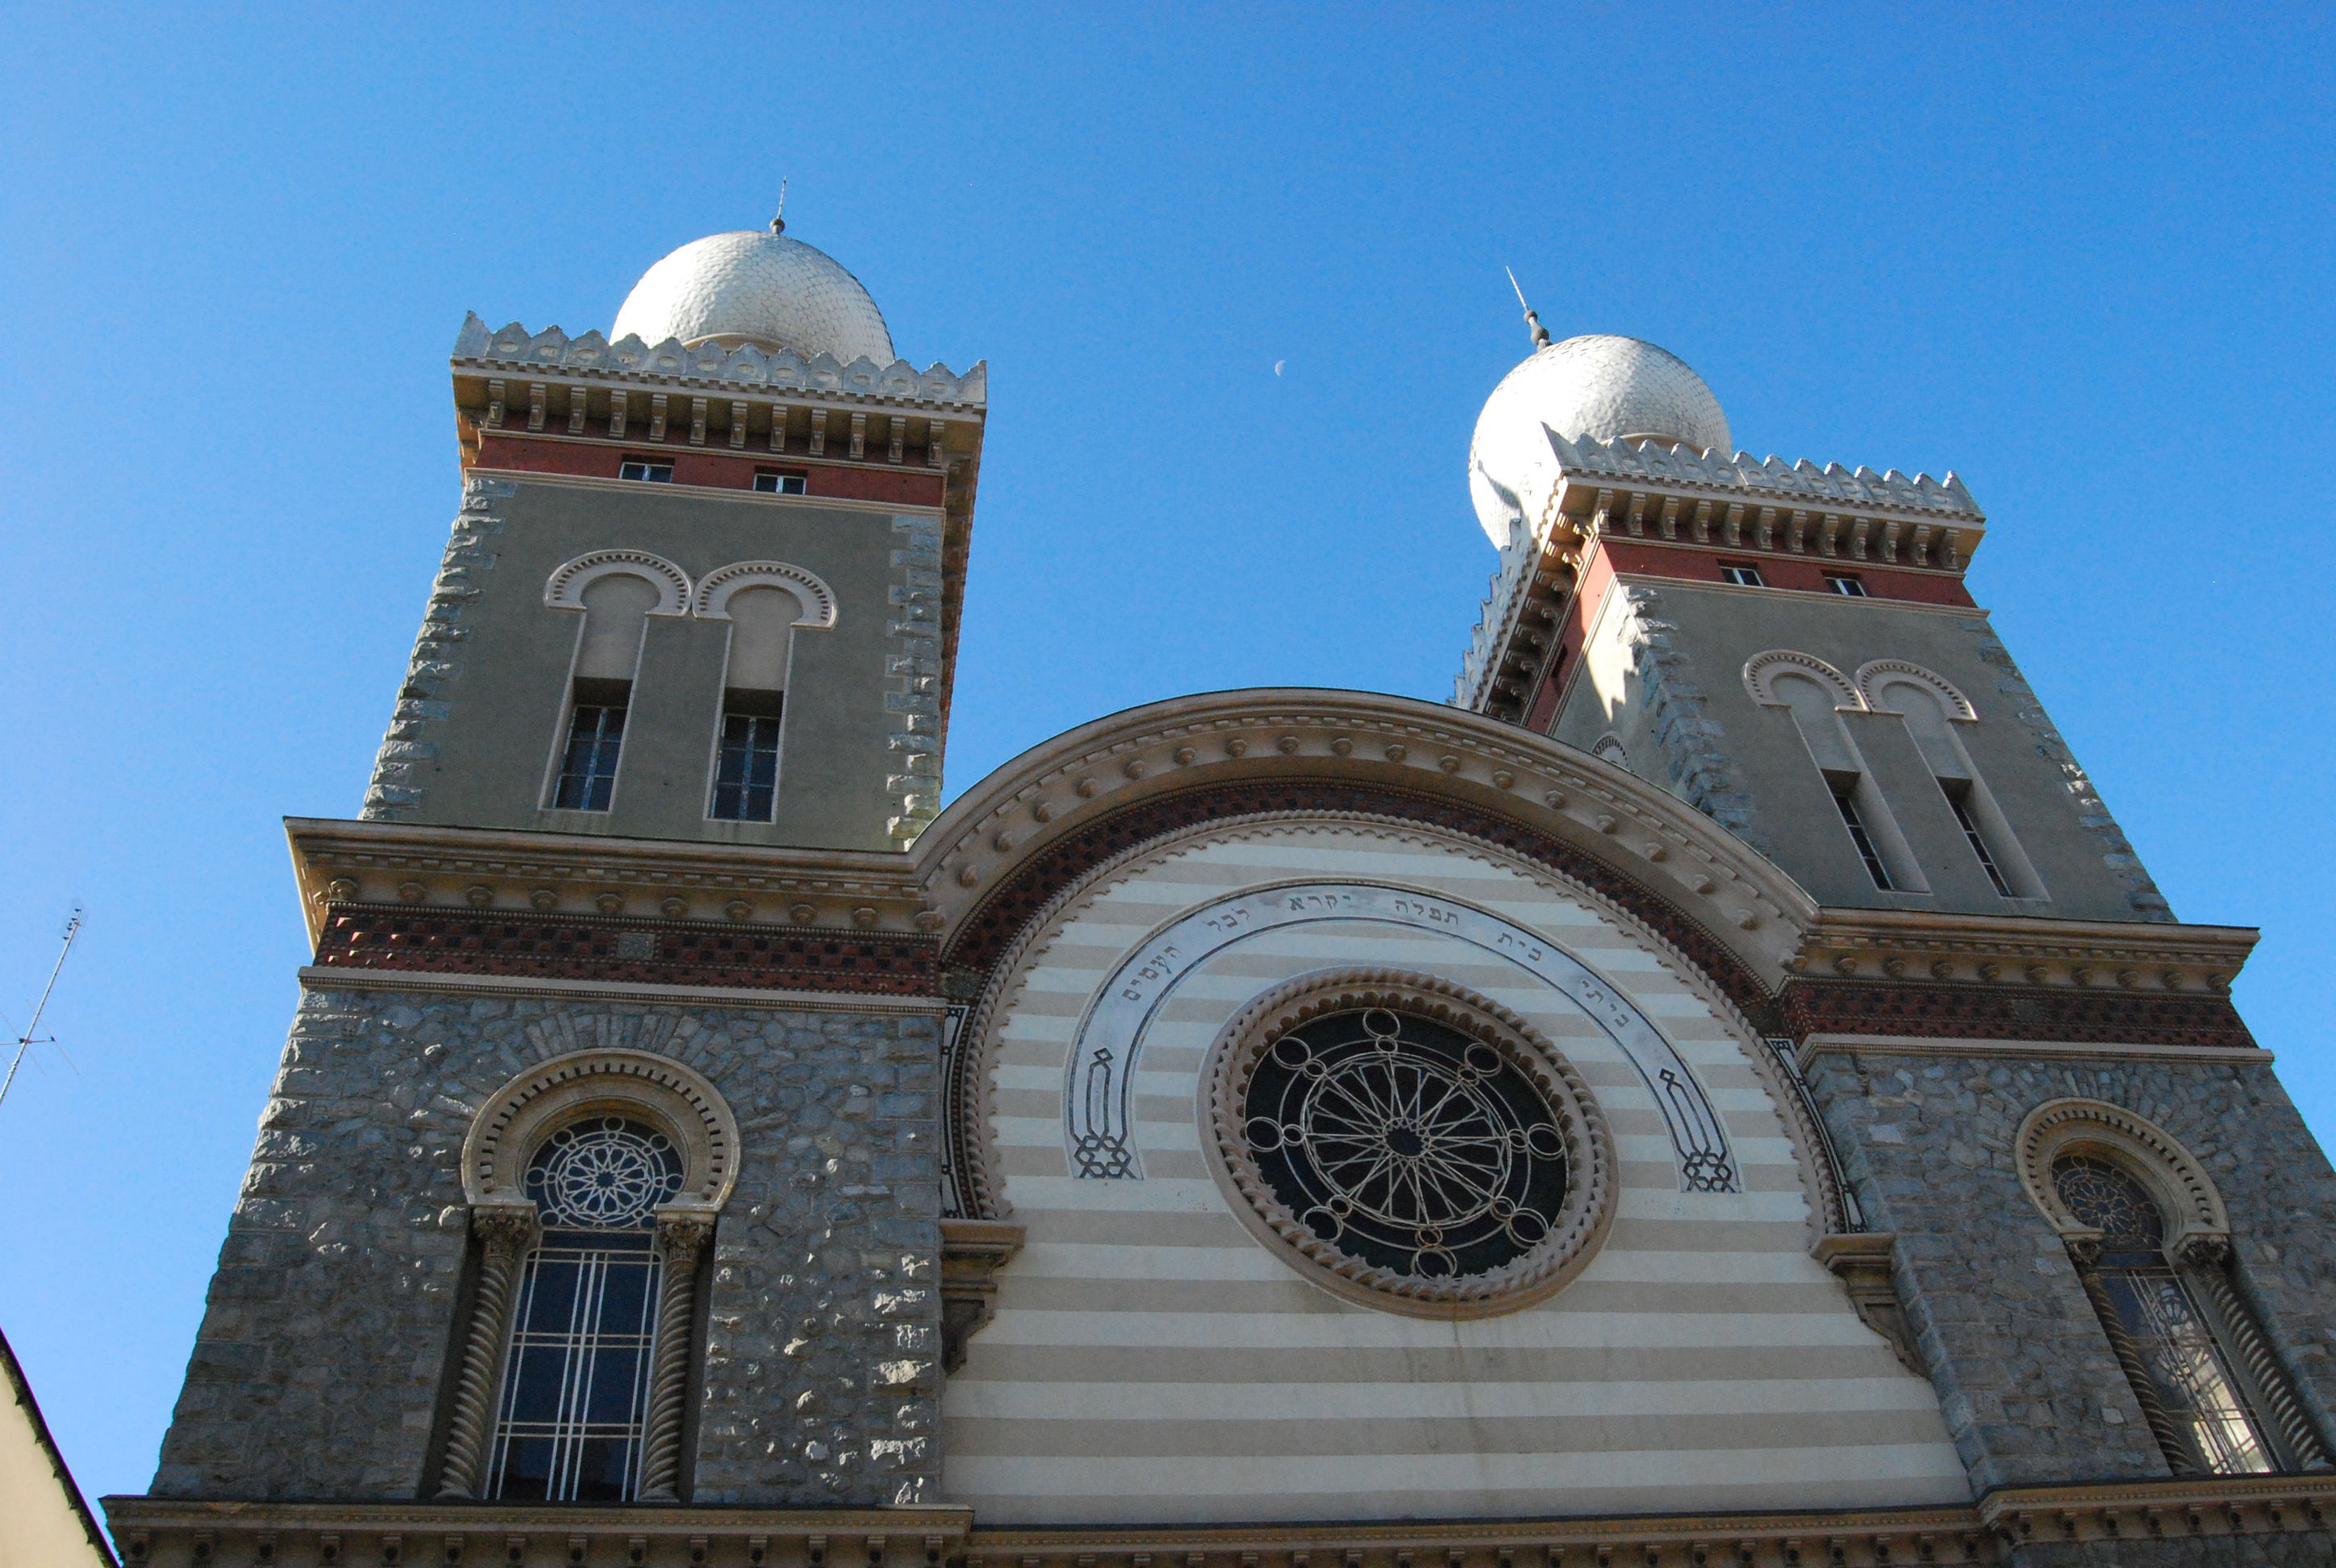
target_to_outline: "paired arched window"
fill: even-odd
[[[2246,1474],[2326,1467],[2330,1457],[2237,1275],[2225,1213],[2203,1168],[2162,1129],[2128,1111],[2099,1102],[2064,1099],[2040,1107],[2029,1116],[2020,1138],[2021,1174],[2030,1194],[2061,1235],[2090,1304],[2168,1465],[2175,1474]]]
[[[1757,656],[1746,665],[1745,680],[1757,701],[1786,708],[1825,786],[1845,833],[1874,886],[1882,891],[1925,891],[1928,886],[1889,806],[1840,714],[1864,708],[1858,694],[1830,664],[1806,655],[1779,650]]]
[[[582,611],[545,803],[556,809],[603,812],[612,810],[647,617],[664,615],[728,622],[730,627],[706,814],[713,819],[768,822],[774,816],[784,699],[795,628],[834,625],[835,596],[816,576],[782,561],[750,561],[724,567],[696,584],[674,564],[645,551],[597,551],[563,565],[546,583],[547,607]]]
[[[463,1353],[453,1386],[436,1495],[550,1502],[675,1501],[686,1483],[683,1440],[699,1264],[735,1174],[736,1124],[708,1083],[686,1066],[644,1053],[606,1050],[552,1059],[509,1084],[474,1124],[463,1153],[472,1229],[479,1242]]]
[[[1787,708],[1826,785],[1847,833],[1874,886],[1884,891],[1928,892],[1929,883],[1841,716],[1900,718],[1939,789],[1967,848],[1997,895],[2010,899],[2043,899],[2047,892],[1958,732],[1979,720],[1975,708],[1952,684],[1929,670],[1898,660],[1874,660],[1860,667],[1853,683],[1825,660],[1780,648],[1757,655],[1746,664],[1743,679],[1757,702]]]

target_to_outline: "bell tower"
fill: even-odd
[[[1499,385],[1478,419],[1470,460],[1471,493],[1502,562],[1455,687],[1455,703],[1556,737],[1672,792],[1761,849],[1826,906],[2112,921],[2170,921],[2172,912],[1964,584],[1989,521],[1961,481],[1737,453],[1719,404],[1697,373],[1661,348],[1628,337],[1589,336],[1541,346]]]
[[[910,842],[935,813],[986,404],[986,370],[916,369],[895,355],[882,315],[855,277],[774,221],[771,230],[718,234],[681,248],[648,270],[618,311],[614,337],[464,322],[451,364],[465,495],[364,805],[366,821],[747,844],[884,850]]]

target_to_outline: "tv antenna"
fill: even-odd
[[[1552,339],[1537,315],[1528,303],[1512,268],[1504,268],[1511,282],[1530,328],[1535,350],[1550,346]]]
[[[776,235],[784,234],[785,226],[784,220],[784,208],[788,180],[783,177],[777,209],[770,224],[771,232]]]
[[[54,1043],[54,1037],[39,1037],[37,1030],[65,959],[69,954],[83,921],[83,911],[77,905],[70,913],[63,930],[61,950],[27,1027],[15,1042],[15,1048],[5,1077],[0,1079],[0,1103],[3,1103],[32,1045],[37,1043]]]

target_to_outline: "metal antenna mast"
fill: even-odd
[[[63,947],[26,1029],[15,1043],[16,1047],[5,1077],[0,1079],[0,1104],[4,1102],[31,1044],[39,1043],[37,1030],[63,963],[83,924],[83,911],[77,906],[71,912],[63,931]]]
[[[783,177],[776,211],[770,224],[771,231],[774,234],[783,234],[784,230],[784,208],[788,180]]]

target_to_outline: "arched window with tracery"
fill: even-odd
[[[2053,1185],[2070,1215],[2100,1235],[2081,1261],[2097,1310],[2132,1372],[2136,1366],[2195,1468],[2221,1474],[2259,1473],[2280,1467],[2206,1312],[2166,1251],[2166,1219],[2140,1180],[2107,1159],[2089,1154],[2064,1154],[2053,1164]]]
[[[640,1122],[599,1115],[561,1128],[546,1139],[528,1167],[527,1190],[535,1202],[540,1235],[520,1266],[485,1495],[498,1498],[555,1501],[626,1501],[639,1495],[643,1439],[651,1391],[662,1260],[655,1244],[655,1210],[681,1186],[682,1163],[671,1139]]]
[[[710,1083],[684,1065],[646,1053],[611,1048],[550,1058],[511,1080],[476,1118],[463,1150],[464,1179],[478,1249],[434,1490],[436,1497],[577,1503],[680,1500],[688,1485],[685,1435],[700,1265],[735,1175],[737,1124]]]
[[[2171,1134],[2131,1111],[2107,1102],[2072,1097],[2047,1102],[2029,1112],[2016,1142],[2020,1181],[2066,1246],[2083,1290],[2169,1468],[2179,1475],[2329,1469],[2331,1454],[2253,1299],[2232,1242],[2231,1219],[2205,1168]]]

